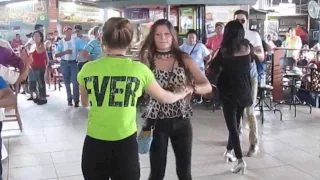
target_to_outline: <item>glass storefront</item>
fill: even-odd
[[[37,24],[41,24],[45,26],[48,26],[47,10],[45,1],[27,1],[23,2],[10,3],[2,6],[0,6],[0,36],[4,39],[10,41],[15,38],[16,34],[20,34],[22,40],[25,41],[27,40],[26,35],[34,31],[34,26]]]

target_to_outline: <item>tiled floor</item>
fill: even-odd
[[[213,112],[204,108],[195,109],[195,115],[192,119],[194,134],[193,152],[192,173],[195,180],[311,180],[320,179],[320,111],[315,109],[312,115],[308,114],[308,110],[302,107],[298,107],[298,115],[295,119],[288,109],[283,109],[284,115],[284,121],[279,121],[277,114],[269,113],[263,128],[259,122],[261,144],[260,145],[261,152],[257,157],[245,158],[249,167],[244,176],[232,174],[230,170],[233,164],[225,164],[222,155],[225,149],[227,135],[227,131],[221,111]],[[44,106],[38,106],[26,101],[24,96],[19,97],[19,107],[25,130],[20,134],[15,123],[5,123],[4,128],[8,130],[3,131],[5,145],[9,153],[9,157],[4,162],[4,180],[82,180],[80,164],[82,143],[84,138],[87,120],[86,116],[87,110],[82,108],[74,109],[66,106],[64,91],[60,92],[50,92],[49,103]],[[176,180],[174,157],[170,147],[168,158],[166,180]],[[146,180],[149,172],[148,156],[141,156],[141,180]],[[248,147],[248,133],[245,125],[245,129],[241,139],[244,152]]]

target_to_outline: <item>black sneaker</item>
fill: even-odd
[[[79,107],[79,102],[75,102],[74,107],[77,108]]]
[[[222,110],[222,106],[220,105],[216,105],[215,108],[215,110]]]
[[[73,105],[72,101],[68,101],[68,106],[73,106]]]
[[[34,98],[33,101],[35,103],[36,103],[40,100],[38,98]]]
[[[37,102],[38,105],[42,105],[47,104],[47,100],[43,100],[39,99]]]
[[[33,101],[34,99],[35,98],[31,97],[26,100],[28,101]]]

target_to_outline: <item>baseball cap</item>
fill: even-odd
[[[78,24],[74,26],[74,29],[82,31],[82,26]]]
[[[224,23],[220,22],[217,22],[215,25],[215,27],[222,27],[223,28],[224,27]]]
[[[69,26],[65,26],[63,29],[63,33],[64,33],[68,30],[72,30],[73,29]]]

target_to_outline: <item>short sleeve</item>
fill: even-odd
[[[63,42],[60,40],[57,45],[56,49],[56,53],[61,53],[63,49]]]
[[[84,51],[85,49],[88,53],[92,52],[93,48],[94,50],[93,46],[93,42],[95,41],[91,41],[85,46]]]
[[[84,78],[85,76],[84,75],[86,67],[85,69],[85,65],[86,66],[85,64],[80,71],[79,73],[78,71],[77,78],[78,82],[81,86],[85,86],[85,82]]]
[[[84,49],[86,45],[86,41],[82,39],[78,38],[76,40],[76,49],[81,50],[83,50]]]
[[[5,52],[7,56],[4,57],[8,58],[6,60],[6,64],[4,64],[2,65],[11,66],[20,70],[20,71],[24,68],[24,64],[21,58],[17,56],[14,52],[9,49],[8,48],[6,52]]]
[[[212,48],[213,38],[214,37],[210,37],[205,45],[207,48]]]
[[[0,78],[0,90],[1,90],[7,87],[7,84],[5,80],[1,77]]]
[[[210,53],[210,52],[207,47],[203,44],[201,44],[203,56],[205,57],[211,54]]]
[[[185,52],[185,44],[183,44],[179,47],[181,51]]]
[[[149,87],[151,83],[155,78],[155,77],[152,71],[145,65],[141,63],[140,62],[141,66],[141,72],[143,76],[142,77],[143,85],[143,89],[145,89]]]
[[[256,32],[253,31],[254,41],[252,43],[253,46],[256,47],[263,47],[262,42],[260,35]]]

